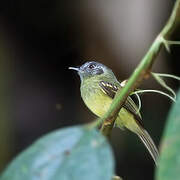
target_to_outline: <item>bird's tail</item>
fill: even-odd
[[[148,150],[152,157],[157,167],[157,161],[159,157],[159,153],[157,148],[155,144],[152,139],[148,133],[144,128],[140,127],[138,132],[137,134],[144,144]]]

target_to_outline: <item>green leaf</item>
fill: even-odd
[[[172,106],[167,122],[162,141],[161,146],[161,150],[159,162],[159,165],[156,172],[156,179],[159,180],[179,180],[180,178],[180,90],[177,97],[177,102]]]
[[[104,136],[101,135],[97,130],[93,129],[89,129],[83,126],[75,126],[77,127],[66,128],[56,131],[45,136],[41,138],[22,153],[12,162],[2,175],[0,179],[3,180],[110,180],[114,173],[114,164],[113,155],[110,146],[107,142]]]

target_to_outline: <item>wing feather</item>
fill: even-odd
[[[105,81],[101,81],[100,80],[99,85],[104,93],[108,95],[109,97],[113,99],[115,96],[120,87],[122,86],[118,85]],[[141,117],[140,113],[137,113],[138,109],[136,105],[132,99],[130,98],[132,97],[128,97],[126,101],[123,106],[126,109],[134,115],[136,120],[140,126],[141,125],[143,128],[142,120],[141,122]]]

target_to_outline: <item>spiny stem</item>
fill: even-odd
[[[180,81],[180,77],[170,74],[158,73],[153,73],[151,74],[155,74],[162,77],[166,77],[175,79]]]
[[[171,93],[174,97],[175,100],[176,98],[176,94],[173,89],[169,87],[166,83],[161,77],[159,77],[161,76],[156,73],[151,73],[154,78],[159,84],[170,92],[171,92]]]
[[[113,101],[109,109],[102,119],[98,120],[101,122],[103,121],[103,125],[102,126],[101,131],[104,135],[109,136],[114,125],[115,120],[122,106],[126,99],[134,89],[138,87],[139,85],[143,80],[143,79],[147,79],[150,75],[152,66],[158,54],[164,43],[164,39],[168,39],[179,23],[180,21],[180,0],[176,0],[172,13],[168,21],[160,33],[155,40],[146,54],[132,74],[128,80],[126,84],[121,90],[122,91],[118,92]]]
[[[142,105],[140,97],[138,94],[139,93],[134,92],[135,96],[136,95],[138,102],[138,109],[136,113],[137,114],[139,114],[141,109],[141,103]]]
[[[168,94],[164,92],[157,90],[149,89],[151,90],[139,90],[134,92],[138,94],[147,93],[153,93],[151,92],[156,93],[158,93],[167,97],[173,101],[175,102],[176,101],[175,98],[174,98]]]

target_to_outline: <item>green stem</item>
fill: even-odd
[[[121,90],[122,91],[118,92],[111,105],[108,111],[104,116],[104,117],[100,119],[98,124],[103,122],[102,126],[101,131],[104,135],[109,136],[114,125],[115,120],[123,104],[129,95],[134,89],[138,87],[142,80],[148,78],[151,72],[151,69],[154,62],[164,42],[164,39],[168,39],[171,34],[175,29],[179,23],[180,11],[180,0],[177,0],[175,4],[171,15],[168,21],[164,27],[161,32],[157,37],[146,54],[141,61],[128,80],[126,84]]]

